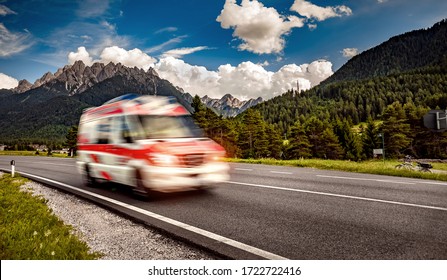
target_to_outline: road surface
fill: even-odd
[[[17,172],[25,173],[37,180],[76,194],[122,214],[214,251],[225,257],[239,259],[309,259],[313,260],[354,259],[447,259],[447,182],[414,179],[303,168],[245,164],[231,164],[231,180],[209,191],[157,195],[149,201],[141,201],[132,196],[127,189],[117,185],[103,184],[96,189],[82,186],[81,177],[76,171],[74,159],[43,157],[0,156],[0,169],[9,170],[11,160],[15,160]]]

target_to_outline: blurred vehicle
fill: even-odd
[[[207,187],[215,183],[223,182],[229,179],[229,165],[221,160],[225,155],[225,150],[218,144],[212,140],[204,137],[202,131],[195,123],[190,113],[173,98],[154,96],[140,96],[133,94],[128,94],[113,99],[98,107],[86,109],[81,116],[78,134],[78,153],[77,166],[78,170],[83,176],[85,185],[93,187],[98,181],[109,181],[131,186],[135,194],[147,196],[151,190],[163,192],[170,192]]]

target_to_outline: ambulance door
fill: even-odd
[[[97,138],[96,141],[95,150],[92,154],[93,162],[91,163],[92,167],[92,171],[95,173],[96,177],[109,181],[113,181],[112,171],[113,161],[114,163],[113,155],[110,151],[112,144],[112,123],[113,119],[110,117],[98,119],[95,123],[96,123]]]
[[[128,185],[132,183],[135,173],[132,167],[128,165],[133,147],[135,145],[132,140],[129,136],[128,129],[124,116],[116,116],[112,118],[112,123],[111,144],[108,151],[111,157],[110,171],[112,175],[114,181],[119,183]]]

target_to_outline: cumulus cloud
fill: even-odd
[[[11,32],[5,27],[3,23],[0,23],[0,57],[6,57],[23,51],[30,47],[33,44],[31,40],[31,34],[27,32],[25,33],[17,33]]]
[[[228,93],[241,99],[255,98],[260,97],[266,100],[283,93],[291,89],[296,89],[298,82],[300,90],[306,90],[318,84],[323,80],[333,74],[332,67],[332,63],[323,60],[315,61],[309,64],[304,64],[299,66],[294,64],[285,65],[276,72],[268,71],[261,65],[252,63],[251,61],[243,62],[236,66],[228,64],[219,66],[217,71],[212,71],[208,70],[204,67],[191,65],[178,58],[168,57],[160,60],[155,66],[155,68],[161,77],[182,88],[193,95],[197,95],[202,96],[207,95],[214,98],[219,98]]]
[[[142,69],[147,70],[156,62],[156,59],[148,55],[140,50],[136,48],[128,51],[122,48],[115,46],[112,47],[108,47],[103,50],[100,56],[100,61],[106,63],[112,62],[117,63],[121,63],[126,66],[131,67],[137,67]]]
[[[196,52],[204,50],[209,49],[208,47],[204,46],[198,46],[200,47],[182,48],[181,48],[170,50],[162,54],[162,57],[168,57],[170,56],[176,58],[180,58],[186,55]]]
[[[296,89],[298,83],[300,90],[306,90],[318,84],[323,80],[333,74],[331,62],[323,60],[315,61],[309,64],[298,65],[290,64],[284,66],[275,72],[269,71],[264,68],[265,64],[256,64],[249,61],[243,62],[236,66],[228,64],[222,65],[215,71],[209,70],[202,66],[188,64],[184,60],[171,56],[163,57],[158,61],[137,49],[127,50],[115,46],[105,48],[98,59],[92,61],[106,63],[110,62],[119,63],[131,67],[135,66],[146,70],[150,67],[154,68],[162,78],[192,94],[202,96],[207,95],[214,98],[219,98],[228,93],[241,99],[261,97],[266,100],[292,89]],[[77,52],[69,53],[70,64],[77,58],[83,60],[86,64],[93,59],[84,47],[80,47]]]
[[[348,7],[344,5],[334,6],[321,7],[304,0],[296,0],[290,9],[290,10],[294,11],[303,16],[309,19],[315,19],[319,21],[323,21],[329,18],[336,17],[347,16],[352,15],[352,10]]]
[[[99,54],[99,59],[94,60],[86,49],[86,48],[82,46],[77,49],[77,52],[70,52],[68,55],[68,63],[73,65],[75,61],[79,60],[83,61],[87,65],[91,65],[95,62],[101,62],[106,64],[110,62],[116,63],[120,63],[128,67],[135,67],[147,70],[154,65],[157,60],[136,48],[131,50],[126,50],[117,46],[109,47],[104,48],[100,55]]]
[[[342,52],[343,56],[349,58],[353,57],[358,54],[358,49],[356,48],[344,48]]]
[[[17,14],[16,12],[3,5],[0,5],[0,16],[5,16],[11,14]]]
[[[79,60],[83,61],[85,65],[91,66],[93,64],[93,60],[90,56],[85,47],[79,47],[77,50],[77,52],[70,52],[68,55],[68,62],[69,64],[73,64],[77,61]]]
[[[224,7],[216,20],[221,23],[221,27],[225,29],[234,28],[233,36],[240,39],[244,42],[237,47],[241,50],[245,50],[260,54],[280,53],[283,49],[285,44],[284,36],[290,33],[291,29],[295,27],[302,27],[304,24],[303,20],[295,16],[291,16],[285,17],[279,14],[276,9],[266,7],[261,3],[256,0],[242,0],[241,5],[237,5],[236,0],[226,0]]]
[[[0,89],[9,89],[14,88],[18,86],[18,80],[14,78],[9,76],[2,73],[0,73]]]

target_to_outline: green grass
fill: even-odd
[[[4,174],[0,179],[0,259],[25,260],[29,259],[34,260],[85,260],[98,259],[101,255],[95,252],[90,252],[88,245],[79,239],[77,235],[73,234],[73,227],[64,224],[57,216],[56,217],[48,207],[44,198],[38,196],[34,196],[29,192],[19,190],[20,186],[24,184],[27,180],[18,176],[12,177],[8,174]]]
[[[48,156],[47,153],[48,152],[40,152],[37,155],[35,151],[0,151],[0,155],[19,156]],[[53,152],[51,156],[49,157],[56,157],[65,158],[69,158],[68,154],[64,154],[56,153]]]
[[[427,179],[447,181],[447,173],[430,173],[417,171],[399,170],[394,167],[401,162],[394,160],[381,161],[375,160],[359,162],[338,160],[305,159],[291,160],[259,159],[227,159],[228,162],[233,162],[257,164],[279,165],[284,166],[289,166],[313,168],[331,170],[336,170],[352,172],[384,175],[404,177]],[[433,169],[442,170],[447,170],[447,164],[443,163],[432,163]]]

